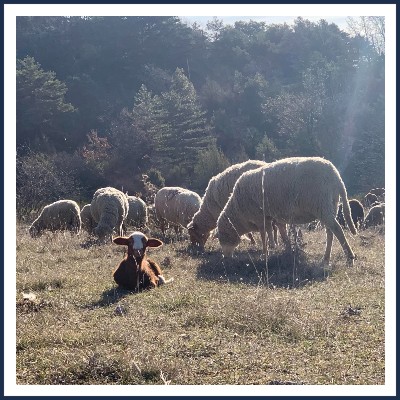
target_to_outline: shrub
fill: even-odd
[[[37,211],[47,204],[62,199],[73,199],[79,202],[81,195],[81,187],[75,173],[77,168],[77,157],[64,153],[59,153],[55,155],[47,155],[40,153],[29,152],[28,155],[17,157],[16,198],[17,212],[17,216],[20,220],[26,217],[33,211]]]
[[[195,180],[194,185],[197,189],[205,189],[210,179],[215,175],[227,168],[230,164],[228,160],[223,153],[214,144],[205,150],[201,151],[199,155],[196,163],[194,169]]]

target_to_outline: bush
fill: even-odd
[[[16,197],[17,211],[17,217],[20,219],[26,218],[33,211],[39,211],[47,204],[62,199],[72,199],[79,202],[82,190],[79,182],[75,174],[78,167],[76,157],[65,153],[59,153],[55,155],[47,155],[40,153],[29,152],[26,156],[17,157]]]
[[[262,160],[266,162],[272,162],[280,158],[281,156],[280,152],[276,147],[271,139],[266,135],[265,135],[261,142],[256,148],[256,158]]]
[[[197,163],[195,164],[194,171],[195,178],[194,185],[196,189],[204,190],[208,184],[209,180],[215,175],[227,168],[230,164],[228,160],[223,153],[214,144],[205,150],[201,151],[198,157]]]
[[[152,168],[147,171],[148,181],[159,188],[161,188],[165,186],[165,180],[160,171],[154,168]]]

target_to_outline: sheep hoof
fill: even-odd
[[[325,269],[327,269],[331,267],[330,262],[329,260],[323,259],[322,259],[320,263],[321,267]]]
[[[355,258],[349,258],[347,261],[347,265],[348,267],[352,267],[354,266],[354,262]]]

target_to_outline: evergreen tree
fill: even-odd
[[[166,119],[158,128],[156,134],[156,144],[157,148],[156,153],[164,170],[164,174],[168,184],[168,179],[177,179],[184,183],[189,184],[195,162],[200,151],[208,146],[211,140],[211,132],[198,98],[193,85],[185,75],[182,69],[177,68],[173,76],[170,90],[161,94],[160,98],[162,106],[165,111]]]
[[[16,81],[17,85],[17,147],[21,150],[24,146],[33,149],[37,149],[43,145],[50,149],[54,148],[62,151],[68,144],[68,133],[63,130],[61,115],[67,113],[71,113],[75,111],[74,107],[70,104],[65,102],[65,95],[67,91],[66,85],[58,80],[55,73],[51,71],[44,71],[32,56],[17,61]]]

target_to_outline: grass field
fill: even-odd
[[[354,268],[346,268],[345,257],[336,239],[334,243],[330,268],[323,270],[318,263],[324,253],[325,231],[303,232],[303,239],[292,254],[285,254],[281,248],[271,253],[267,263],[261,256],[261,244],[255,249],[244,240],[231,260],[223,259],[217,240],[208,241],[205,254],[197,254],[189,248],[189,240],[176,241],[172,233],[160,249],[150,249],[149,254],[161,264],[166,278],[175,277],[174,282],[151,291],[135,293],[119,289],[113,281],[111,273],[123,256],[124,248],[112,244],[85,249],[80,246],[86,239],[86,233],[76,237],[61,233],[47,233],[35,240],[28,235],[26,226],[18,225],[17,230],[16,257],[17,262],[16,331],[17,384],[74,385],[88,384],[107,385],[222,385],[270,385],[274,384],[337,385],[383,385],[385,381],[385,237],[383,229],[368,229],[352,239],[346,230],[346,235],[357,257]],[[153,236],[164,239],[156,230]]]

